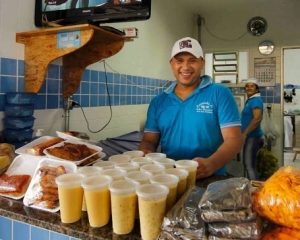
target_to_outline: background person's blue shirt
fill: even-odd
[[[147,120],[145,126],[145,132],[159,132],[161,137],[160,141],[162,152],[166,153],[168,157],[176,160],[183,159],[192,159],[196,157],[202,157],[207,158],[215,152],[223,142],[221,128],[237,126],[241,125],[238,109],[235,101],[229,89],[221,84],[214,84],[209,76],[203,76],[201,83],[195,91],[183,101],[175,95],[174,90],[177,83],[172,84],[166,91],[152,99],[148,109]],[[222,168],[216,174],[221,175],[225,174],[226,169]]]
[[[263,114],[263,102],[261,97],[259,93],[258,93],[248,98],[242,111],[241,124],[242,122],[242,132],[246,129],[252,120],[253,118],[253,109],[257,109],[255,108],[261,109],[261,110]],[[258,137],[258,138],[263,136],[263,132],[261,126],[262,125],[258,125],[254,130],[249,133],[247,137]]]

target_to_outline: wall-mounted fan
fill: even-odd
[[[249,20],[247,27],[248,32],[255,36],[259,36],[266,32],[267,26],[267,22],[264,18],[260,17],[254,17]]]

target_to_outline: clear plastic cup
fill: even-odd
[[[157,238],[160,232],[161,225],[165,214],[166,208],[166,201],[169,190],[166,186],[160,184],[156,184],[145,184],[140,186],[137,190],[139,210],[140,226],[141,235],[143,240],[152,240]]]
[[[177,188],[179,180],[179,177],[172,174],[165,174],[165,173],[163,174],[155,175],[150,177],[150,183],[156,183],[164,185],[169,188],[169,191],[166,202],[166,209],[167,211],[170,210],[175,203],[177,198]]]
[[[102,171],[103,176],[104,175],[107,175],[112,177],[113,181],[122,180],[123,180],[126,175],[126,171],[119,169],[115,169],[116,168],[112,169],[107,169]]]
[[[107,161],[100,160],[96,161],[93,165],[94,166],[96,166],[102,169],[103,170],[109,169],[113,169],[115,166],[115,162],[111,161]]]
[[[176,168],[186,169],[189,173],[187,180],[187,190],[190,187],[195,185],[196,179],[196,175],[198,164],[198,162],[191,160],[177,160],[175,164]]]
[[[82,179],[82,188],[83,186],[85,196],[89,223],[91,227],[101,227],[105,225],[109,222],[110,218],[110,198],[109,185],[112,181],[112,177],[105,175],[98,176],[93,176]]]
[[[175,167],[175,160],[168,158],[155,158],[154,160],[153,158],[153,163],[156,164],[162,165],[165,166],[166,169],[173,168]]]
[[[187,188],[187,183],[188,171],[185,169],[175,168],[165,169],[165,173],[170,174],[171,174],[175,175],[179,177],[179,180],[177,188],[177,199],[179,199],[185,192]]]
[[[124,163],[116,164],[115,168],[118,169],[120,169],[126,171],[128,173],[132,171],[136,171],[139,170],[139,165],[137,163],[131,162],[127,162],[129,163]]]
[[[58,187],[58,193],[60,208],[60,215],[62,223],[73,223],[81,219],[81,214],[83,195],[83,190],[81,184],[83,177],[81,174],[75,173],[69,173],[58,176],[55,180]]]
[[[139,164],[140,167],[144,165],[151,164],[152,162],[150,158],[144,157],[134,157],[136,158],[132,158],[131,161],[132,162]]]
[[[98,175],[101,173],[102,169],[100,167],[94,166],[83,166],[85,167],[80,167],[77,169],[77,173],[78,173],[82,174],[84,178],[91,176]],[[85,197],[83,194],[82,211],[87,211]]]
[[[123,154],[128,155],[132,158],[138,157],[142,157],[144,156],[144,152],[140,150],[131,150],[133,151],[129,151],[123,152]]]
[[[133,230],[134,226],[135,217],[137,204],[137,198],[135,184],[130,181],[124,180],[115,181],[110,184],[111,202],[112,218],[113,232],[120,235],[129,233]]]
[[[131,160],[131,156],[123,154],[116,154],[118,155],[113,155],[108,158],[108,160],[113,162],[116,163],[126,163],[130,161]]]
[[[149,181],[150,175],[148,173],[139,171],[133,171],[126,174],[128,175],[124,178],[127,180],[134,181],[132,182],[137,183],[141,185],[145,184],[150,183]]]
[[[156,175],[159,174],[164,173],[165,167],[161,165],[153,164],[146,164],[148,165],[143,165],[140,169],[141,172],[145,172],[152,176],[152,175]]]
[[[145,157],[150,158],[152,160],[153,159],[162,158],[166,158],[167,157],[166,154],[162,153],[154,152],[153,153],[149,153],[145,155]]]

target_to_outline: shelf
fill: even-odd
[[[26,32],[16,33],[16,42],[21,43],[25,45],[25,91],[37,93],[41,88],[46,76],[48,65],[53,61],[61,57],[63,58],[63,97],[66,98],[75,93],[80,85],[80,81],[84,71],[87,66],[115,54],[121,50],[126,39],[125,37],[93,25],[86,24],[77,25],[51,28],[47,28]],[[64,35],[71,34],[75,33],[77,39],[74,40],[74,44],[60,46]]]

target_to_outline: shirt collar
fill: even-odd
[[[199,90],[208,86],[212,84],[213,82],[212,78],[211,77],[207,75],[204,75],[200,77],[200,81],[201,81],[199,85],[195,91],[199,91]],[[177,84],[177,81],[173,82],[166,90],[163,91],[168,94],[173,93],[175,88]]]
[[[249,99],[256,97],[260,97],[262,95],[259,93],[255,93],[255,94],[248,98]]]

